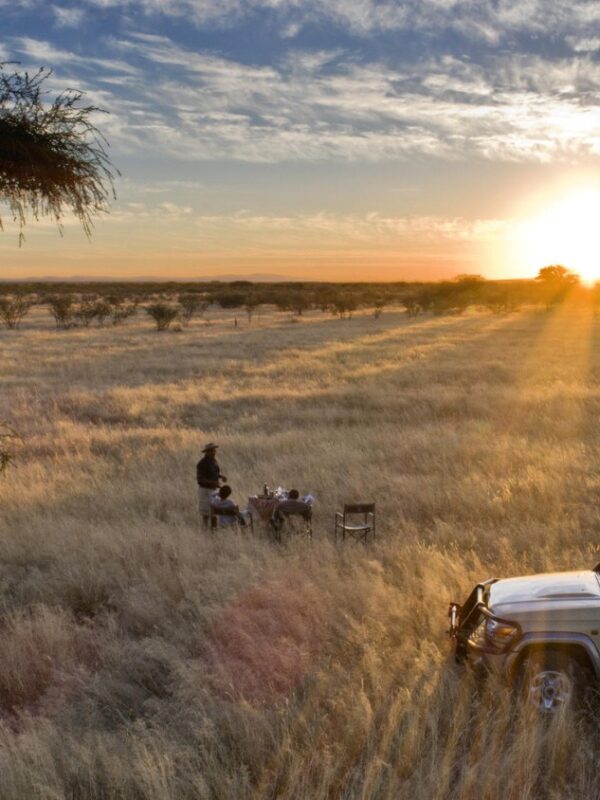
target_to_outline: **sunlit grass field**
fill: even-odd
[[[397,310],[343,321],[315,312],[292,324],[286,316],[266,311],[250,325],[221,311],[178,332],[156,333],[141,315],[123,327],[55,331],[41,308],[18,331],[0,331],[0,414],[24,436],[17,458],[0,482],[0,799],[122,798],[126,800],[307,798],[460,800],[598,800],[599,721],[566,716],[547,725],[513,710],[508,693],[494,684],[478,692],[470,678],[454,667],[445,635],[448,600],[462,600],[477,580],[545,570],[591,567],[600,559],[600,321],[589,310],[564,307],[551,311],[412,318]],[[203,532],[196,511],[195,464],[207,439],[220,442],[219,461],[241,505],[265,483],[308,490],[316,496],[313,544],[293,539],[278,547],[258,525],[253,534]],[[333,516],[344,501],[375,500],[379,538],[371,546],[333,544]]]

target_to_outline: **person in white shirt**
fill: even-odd
[[[211,506],[213,510],[213,527],[227,527],[238,524],[244,526],[246,523],[237,506],[231,498],[232,490],[229,485],[223,485],[211,496]]]

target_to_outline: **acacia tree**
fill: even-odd
[[[564,266],[559,264],[553,264],[540,269],[535,279],[541,287],[542,297],[548,310],[558,303],[563,302],[568,295],[580,282],[579,276]]]
[[[86,234],[90,235],[95,215],[105,210],[114,192],[114,179],[117,172],[110,163],[107,152],[108,143],[93,123],[93,115],[102,110],[94,106],[82,104],[83,92],[68,89],[51,100],[43,84],[52,73],[43,67],[33,75],[5,70],[6,64],[0,63],[0,201],[6,203],[19,229],[19,245],[23,240],[23,229],[29,212],[36,220],[42,215],[53,216],[61,232],[61,223],[65,210],[70,210],[81,223]],[[4,443],[17,437],[13,430],[0,426],[0,471],[6,468],[12,457]]]
[[[68,89],[52,99],[44,85],[52,71],[42,68],[33,75],[6,70],[7,64],[0,63],[0,200],[6,203],[20,229],[19,244],[23,239],[23,230],[29,213],[36,219],[45,214],[55,219],[60,230],[65,211],[70,210],[81,223],[86,234],[90,236],[94,216],[106,210],[110,199],[115,197],[113,180],[118,173],[112,166],[107,155],[108,144],[93,122],[94,115],[102,110],[94,106],[82,104],[83,92]]]

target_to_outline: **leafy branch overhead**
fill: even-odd
[[[44,86],[52,71],[43,68],[33,75],[6,71],[6,64],[0,64],[0,202],[6,203],[21,230],[20,238],[29,213],[37,220],[41,215],[54,217],[60,229],[65,210],[70,210],[80,221],[87,236],[91,234],[94,216],[107,210],[110,200],[115,197],[114,180],[118,172],[112,166],[107,153],[108,143],[93,122],[94,114],[103,111],[95,106],[82,104],[83,92],[69,89],[52,99]]]

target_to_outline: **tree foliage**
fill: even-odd
[[[8,72],[5,64],[0,64],[0,200],[7,204],[21,231],[20,238],[29,212],[36,219],[45,214],[55,219],[60,229],[65,210],[70,210],[80,221],[86,234],[90,236],[94,216],[106,210],[114,191],[114,179],[118,172],[112,167],[107,154],[107,142],[92,121],[99,108],[82,103],[83,92],[68,89],[52,99],[44,86],[52,71],[42,68],[35,74]]]
[[[167,330],[170,326],[179,316],[179,309],[175,306],[162,302],[158,303],[155,303],[146,307],[146,312],[155,322],[157,331],[162,331]]]
[[[205,295],[198,293],[184,293],[179,295],[180,315],[183,323],[186,324],[190,322],[193,316],[198,313],[202,318],[210,305],[210,301]]]
[[[550,308],[558,303],[562,302],[580,282],[579,276],[564,266],[559,264],[553,264],[540,269],[536,278],[541,288],[543,298],[547,308]]]
[[[33,304],[33,300],[27,297],[18,296],[6,297],[0,298],[0,319],[5,326],[9,329],[16,329],[27,314]]]

